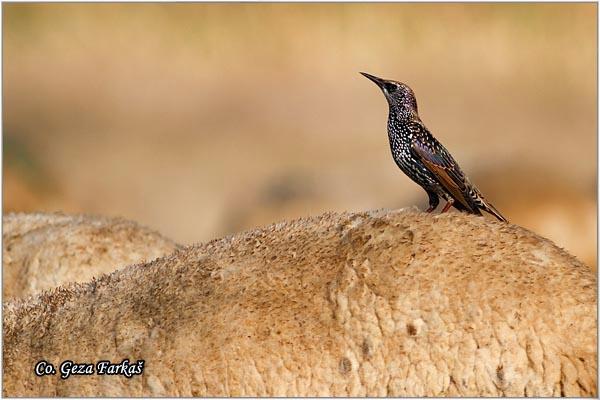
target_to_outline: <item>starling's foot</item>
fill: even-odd
[[[442,210],[441,213],[443,213],[447,212],[450,208],[453,205],[454,201],[452,198],[451,200],[449,200]]]
[[[427,191],[427,192],[429,199],[429,208],[424,212],[429,213],[430,213],[436,209],[439,204],[439,198],[436,192],[431,191]]]

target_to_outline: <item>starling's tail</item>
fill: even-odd
[[[485,200],[481,199],[483,200],[483,205],[482,209],[496,217],[497,219],[503,222],[508,223],[509,221],[503,216],[501,214],[493,205]]]
[[[486,200],[476,187],[472,187],[474,196],[472,197],[474,209],[479,209],[487,212],[495,217],[499,220],[503,222],[508,223],[509,221],[490,203]]]

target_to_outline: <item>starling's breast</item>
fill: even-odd
[[[411,143],[413,139],[413,133],[409,130],[408,125],[402,122],[390,115],[388,122],[388,134],[391,152],[395,162],[402,171],[411,179],[421,186],[427,189],[439,188],[439,185],[433,175],[418,159],[414,157],[411,151]]]
[[[388,123],[388,135],[391,151],[394,159],[400,168],[404,169],[402,165],[400,165],[402,160],[406,160],[411,158],[411,153],[410,148],[413,133],[409,130],[407,125],[390,116]]]

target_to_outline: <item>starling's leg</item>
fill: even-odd
[[[452,206],[454,202],[454,199],[450,198],[447,203],[442,210],[441,213],[443,213],[449,210]]]
[[[427,193],[429,197],[429,207],[426,211],[427,213],[431,213],[439,204],[439,199],[438,195],[434,192],[427,191]]]

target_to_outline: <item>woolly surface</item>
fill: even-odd
[[[121,266],[148,261],[170,253],[177,247],[175,243],[156,232],[125,219],[81,215],[49,214],[44,213],[26,214],[18,213],[3,216],[3,288],[4,298],[25,297],[70,282],[84,282],[102,274],[112,272]]]
[[[494,396],[596,396],[596,278],[590,269],[546,239],[519,227],[464,214],[433,215],[403,210],[325,215],[277,224],[180,250],[150,263],[129,266],[91,282],[60,287],[32,299],[11,301],[4,306],[4,394],[10,396]],[[57,375],[38,378],[31,372],[37,360],[46,359],[58,367],[63,360],[94,363],[102,359],[116,361],[145,359],[145,373],[130,379],[113,376],[76,376],[62,381]]]

